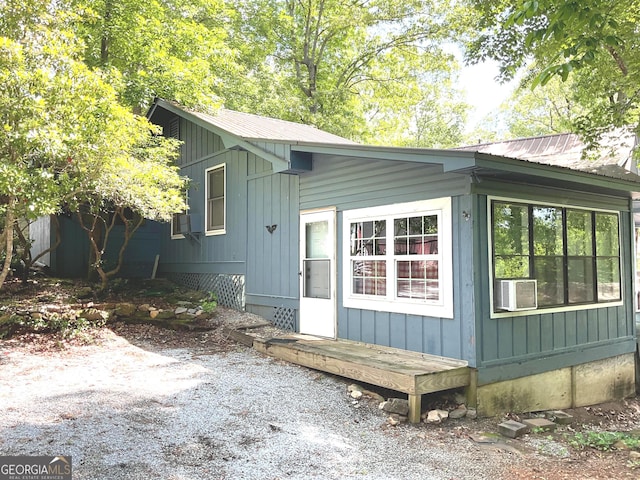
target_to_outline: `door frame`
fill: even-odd
[[[299,311],[300,315],[299,322],[300,333],[319,336],[327,338],[337,338],[337,253],[337,207],[322,208],[300,211],[299,216],[300,231],[299,250],[299,296],[300,302]],[[315,328],[314,322],[304,318],[305,315],[309,315],[309,306],[313,310],[314,304],[318,304],[318,299],[304,297],[304,261],[306,257],[306,224],[311,222],[327,220],[329,227],[328,245],[331,251],[329,256],[330,264],[330,288],[329,288],[331,305],[328,306],[326,311],[330,314],[331,318],[319,328]]]

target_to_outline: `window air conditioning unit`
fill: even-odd
[[[498,308],[504,310],[511,311],[532,310],[537,308],[537,281],[529,279],[522,280],[501,280],[498,282],[497,303]]]

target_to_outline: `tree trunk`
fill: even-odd
[[[6,252],[4,264],[1,272],[0,273],[0,289],[1,289],[8,275],[10,268],[12,258],[13,250],[14,225],[15,223],[15,212],[14,212],[16,200],[14,196],[10,196],[9,199],[6,211],[5,223],[5,227],[4,231],[6,244],[5,243]]]

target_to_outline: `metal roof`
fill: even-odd
[[[578,135],[570,133],[558,134],[473,145],[456,148],[456,150],[469,151],[499,156],[570,169],[615,178],[627,178],[630,174],[637,173],[637,169],[633,156],[633,151],[637,145],[636,135],[627,131],[618,130],[608,135],[604,136],[598,149],[585,155],[585,145]]]

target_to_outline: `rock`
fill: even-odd
[[[468,410],[467,408],[466,418],[474,420],[477,419],[477,410],[475,409],[469,408]]]
[[[546,431],[555,431],[556,427],[556,424],[544,418],[533,418],[531,419],[526,419],[522,420],[522,423],[528,426],[531,430]]]
[[[522,423],[513,420],[509,420],[498,425],[498,429],[500,434],[509,438],[515,438],[523,435],[529,432],[529,427]]]
[[[160,312],[157,310],[150,310],[149,313],[149,315],[151,319],[155,319],[159,314]]]
[[[432,410],[428,412],[426,420],[425,419],[426,423],[440,423],[449,416],[449,412],[448,412],[444,410],[436,409],[437,410]]]
[[[119,317],[129,317],[133,316],[137,309],[135,305],[128,303],[121,303],[116,305],[115,310],[115,314]]]
[[[629,453],[629,457],[631,460],[638,461],[640,460],[640,452],[636,451],[630,451]]]
[[[565,412],[560,410],[548,412],[547,411],[546,415],[549,419],[557,424],[562,425],[567,425],[573,423],[573,416]]]
[[[467,410],[466,406],[462,405],[459,406],[459,407],[449,412],[449,418],[455,419],[459,419],[464,418],[467,414]]]
[[[180,315],[185,313],[189,310],[185,307],[177,307],[174,311],[175,316]]]
[[[393,413],[404,416],[407,416],[409,412],[409,405],[408,400],[399,398],[390,398],[389,400],[380,404],[380,408],[385,411],[389,413]]]
[[[81,299],[88,298],[93,296],[93,291],[91,287],[80,287],[76,292],[76,298]]]
[[[80,312],[80,317],[81,317],[88,321],[100,321],[108,319],[108,313],[94,308],[89,308]]]
[[[175,315],[173,311],[167,310],[163,310],[165,311],[158,311],[158,313],[156,316],[157,319],[160,320],[174,319]]]
[[[352,398],[358,400],[362,398],[363,394],[363,392],[358,390],[354,390],[350,392],[351,399]]]
[[[188,313],[195,316],[196,315],[198,310],[194,308],[191,308],[187,310],[187,314]]]
[[[457,392],[454,395],[454,400],[458,405],[465,404],[467,400],[465,395],[463,393]]]
[[[148,304],[141,304],[143,305],[139,305],[137,309],[140,311],[144,312],[148,312],[150,309],[150,305]]]
[[[396,414],[391,414],[387,419],[387,423],[391,426],[396,426],[406,421],[407,417]]]
[[[38,312],[32,312],[30,315],[31,318],[35,320],[39,320],[43,318],[43,317],[42,313]]]
[[[368,397],[375,401],[380,402],[384,402],[385,398],[381,395],[375,392],[374,392],[367,390],[363,390],[362,392],[364,396]]]
[[[347,387],[347,391],[350,393],[354,391],[362,391],[364,390],[363,387],[362,387],[357,384],[351,384]]]
[[[618,450],[628,450],[630,449],[622,440],[615,442],[613,445],[614,448]]]

